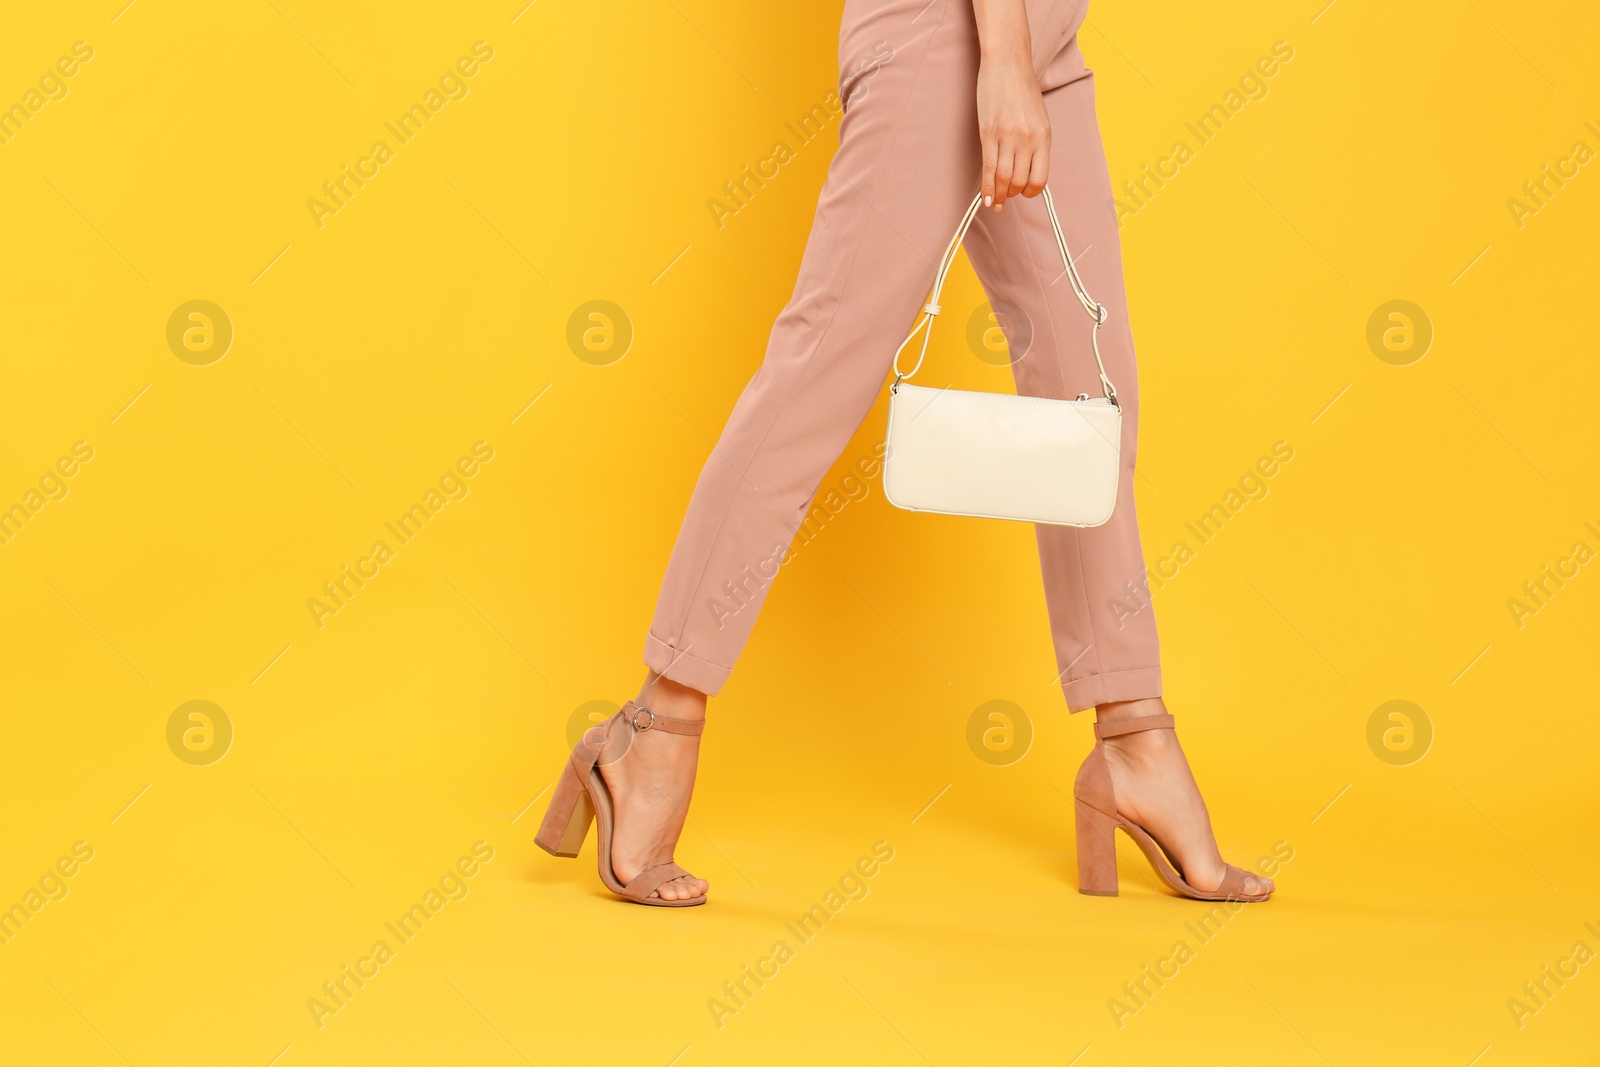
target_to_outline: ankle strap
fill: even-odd
[[[704,720],[685,720],[658,715],[649,708],[630,700],[623,707],[619,713],[626,722],[636,731],[656,730],[668,733],[690,736],[697,736],[703,733],[705,724]]]
[[[1103,723],[1096,723],[1094,729],[1097,740],[1102,740],[1127,734],[1157,729],[1175,729],[1175,717],[1169,713],[1162,715],[1136,717]]]

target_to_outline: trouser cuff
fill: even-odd
[[[1159,667],[1153,667],[1092,675],[1063,682],[1063,690],[1071,712],[1086,710],[1104,703],[1161,697],[1162,693],[1161,671]]]
[[[647,633],[644,655],[645,665],[654,672],[675,682],[711,696],[717,693],[731,675],[731,669],[697,657],[662,640],[652,633]]]

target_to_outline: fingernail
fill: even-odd
[[[993,196],[985,196],[984,201],[985,206],[991,206],[993,202]]]

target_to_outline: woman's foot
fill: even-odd
[[[1157,728],[1108,738],[1103,743],[1115,793],[1117,813],[1141,827],[1154,837],[1181,871],[1185,881],[1204,892],[1214,892],[1221,885],[1227,869],[1212,832],[1209,815],[1174,730]],[[1167,714],[1160,698],[1102,704],[1096,708],[1097,721],[1104,723],[1137,716]],[[1273,880],[1250,872],[1245,883],[1246,893],[1272,892]]]
[[[644,869],[671,860],[686,819],[697,766],[700,737],[622,727],[613,730],[597,762],[613,804],[614,829],[611,844],[611,866],[618,879],[625,885]],[[677,719],[704,720],[706,695],[651,673],[636,701],[660,715]],[[687,875],[667,882],[658,887],[657,894],[667,901],[705,896],[709,882]]]

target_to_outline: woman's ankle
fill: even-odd
[[[641,687],[637,701],[660,715],[679,719],[696,720],[705,719],[708,698],[706,694],[651,671]]]

